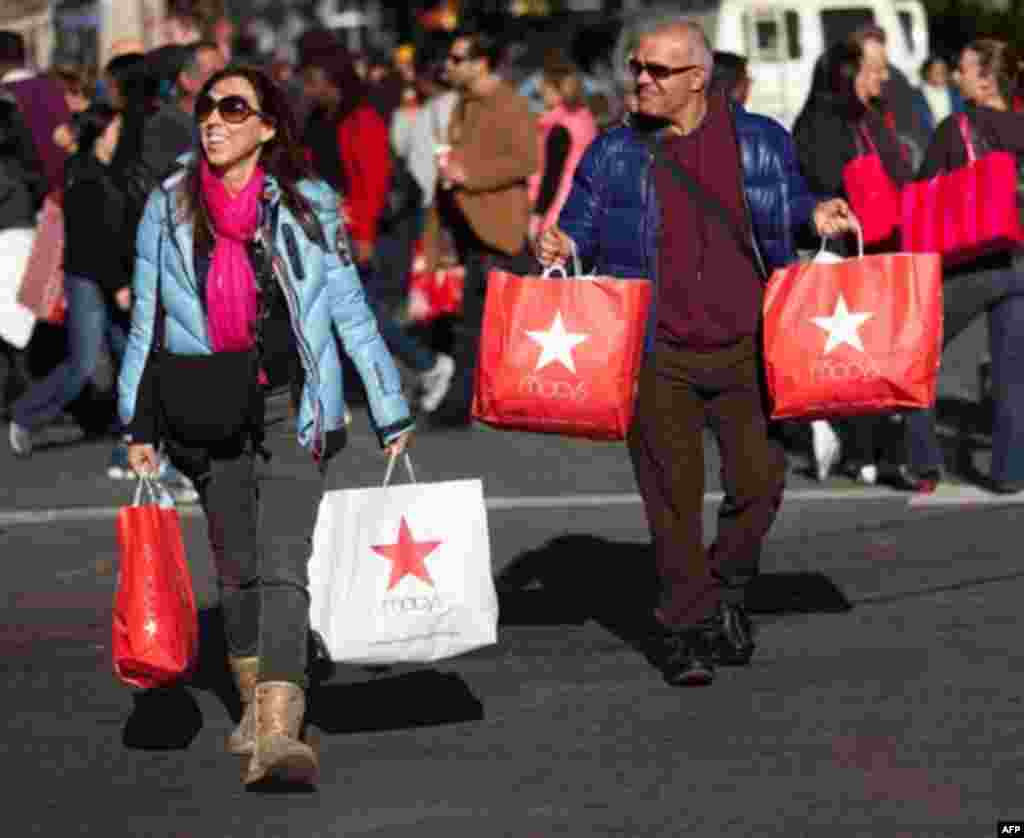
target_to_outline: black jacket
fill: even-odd
[[[135,253],[135,224],[115,171],[103,164],[90,153],[79,153],[68,159],[66,166],[64,201],[65,236],[64,268],[66,272],[92,280],[110,295],[131,284]]]
[[[1019,161],[1024,160],[1024,113],[1002,111],[968,104],[964,106],[976,152],[980,157],[987,151],[1007,151],[1015,154]],[[952,114],[941,122],[936,129],[917,177],[920,181],[928,179],[939,173],[963,167],[967,161],[967,155],[958,124],[958,114]]]
[[[46,179],[31,135],[14,99],[6,95],[0,95],[0,230],[35,226],[35,216],[41,206],[47,189]]]
[[[793,135],[801,170],[812,191],[823,196],[845,196],[843,184],[843,169],[859,154],[855,137],[855,125],[830,96],[822,95],[810,100],[794,122]],[[913,173],[910,164],[904,157],[896,137],[877,112],[868,110],[864,118],[864,123],[888,174],[897,186],[901,186],[912,178]]]

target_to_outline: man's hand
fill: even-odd
[[[396,457],[404,453],[409,443],[411,437],[412,431],[410,430],[403,433],[385,447],[384,452],[390,457]]]
[[[536,255],[541,264],[547,267],[553,264],[563,264],[572,257],[572,239],[555,225],[545,230],[536,241]]]
[[[845,200],[837,198],[819,203],[813,213],[813,220],[817,233],[822,236],[831,237],[854,231],[860,227],[855,217]]]
[[[438,172],[441,179],[452,186],[456,186],[464,184],[468,178],[468,174],[463,163],[459,161],[454,152],[439,156],[438,163]]]
[[[121,311],[126,311],[130,310],[132,302],[132,288],[127,286],[117,291],[114,298],[116,304]]]
[[[128,463],[138,476],[144,475],[155,476],[159,468],[159,457],[153,445],[149,444],[129,444],[128,449]]]

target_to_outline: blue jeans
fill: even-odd
[[[949,345],[983,310],[987,314],[992,375],[992,396],[995,410],[992,437],[991,480],[1001,483],[1024,483],[1024,262],[1018,261],[1014,267],[968,273],[951,277],[944,283],[944,344]],[[905,417],[905,438],[910,469],[919,474],[941,469],[944,465],[943,453],[936,434],[934,409],[909,412]]]
[[[45,378],[34,383],[12,406],[11,414],[14,422],[28,429],[42,428],[57,419],[66,407],[78,397],[97,370],[104,339],[108,340],[112,354],[119,360],[123,355],[127,340],[125,327],[114,320],[113,311],[98,284],[84,277],[68,274],[65,278],[65,293],[67,301],[66,326],[68,349],[67,357]]]

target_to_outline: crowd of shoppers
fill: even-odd
[[[32,73],[19,37],[0,32],[0,230],[30,228],[46,194],[60,196],[64,215],[67,355],[47,375],[31,381],[22,351],[3,343],[10,446],[19,456],[31,455],[40,429],[57,420],[93,379],[103,350],[120,362],[111,474],[160,474],[201,503],[217,568],[230,660],[245,710],[227,748],[250,757],[244,780],[316,781],[317,756],[303,737],[309,633],[306,561],[319,493],[342,485],[339,456],[350,418],[343,387],[344,355],[359,374],[382,449],[394,456],[404,450],[418,412],[435,428],[468,428],[488,273],[496,268],[524,274],[577,255],[599,274],[656,281],[628,448],[653,538],[662,593],[651,614],[665,680],[679,686],[711,683],[716,665],[748,663],[755,641],[743,600],[783,496],[786,460],[767,417],[758,334],[763,286],[772,271],[797,260],[799,243],[829,237],[849,256],[856,223],[856,159],[873,153],[894,189],[966,164],[958,117],[965,113],[979,148],[1024,155],[1019,56],[1003,42],[978,39],[961,51],[953,85],[943,58],[928,59],[918,91],[888,61],[885,32],[870,25],[829,48],[816,64],[809,96],[791,132],[746,108],[754,80],[743,56],[714,52],[701,27],[683,15],[653,16],[631,32],[622,118],[593,113],[580,69],[560,53],[549,53],[540,72],[541,113],[500,72],[504,44],[493,32],[456,31],[443,54],[351,53],[326,29],[301,37],[296,59],[266,69],[233,63],[226,29],[200,25],[183,1],[170,4],[167,45],[146,54],[131,45],[108,61],[94,84],[81,72]],[[1024,355],[1021,255],[1006,251],[946,272],[946,343],[982,314],[988,318],[994,406],[992,486],[998,492],[1024,491],[1024,389],[1015,363]],[[404,324],[401,306],[417,247],[428,270],[442,263],[443,244],[466,270],[462,309],[446,352]],[[864,484],[879,480],[882,418],[813,424],[814,455],[821,480],[838,466]],[[297,442],[323,478],[303,504],[304,520],[280,520],[274,491],[296,491],[291,483],[257,489],[256,458]],[[946,473],[932,410],[902,416],[907,463],[900,473],[906,488],[932,492]],[[722,450],[724,496],[715,544],[703,545],[704,428],[708,425]],[[267,434],[262,406],[280,365],[287,370],[296,434]],[[895,253],[903,247],[897,227],[868,249]],[[200,382],[223,397],[206,403],[187,396]],[[392,355],[415,376],[410,400]]]

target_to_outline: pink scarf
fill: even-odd
[[[242,191],[236,197],[230,194],[204,158],[200,164],[200,179],[203,199],[213,227],[215,242],[206,283],[206,298],[210,339],[213,352],[247,350],[255,344],[254,327],[258,312],[259,293],[253,270],[245,246],[255,235],[260,219],[260,199],[264,184],[264,172],[258,167]]]

